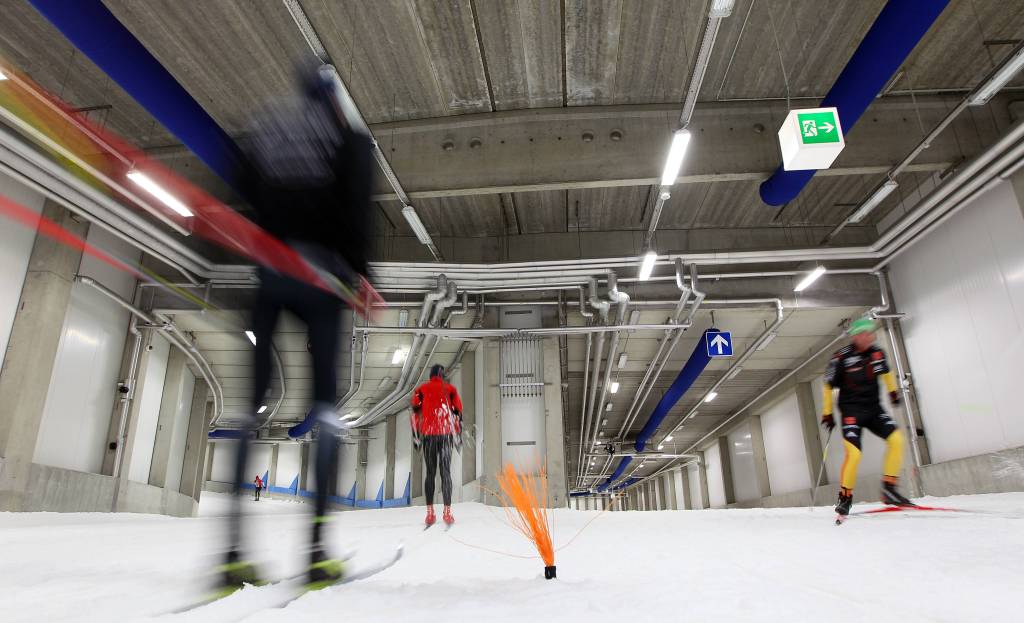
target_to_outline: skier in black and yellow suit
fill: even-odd
[[[882,378],[893,406],[900,404],[900,395],[884,354],[875,344],[875,324],[871,319],[863,318],[853,322],[848,331],[852,342],[834,354],[829,363],[825,375],[822,424],[830,434],[835,427],[833,412],[833,390],[839,389],[838,405],[842,416],[842,434],[846,454],[841,471],[841,487],[835,511],[841,515],[847,515],[850,510],[861,454],[861,432],[864,427],[887,442],[883,467],[882,500],[886,504],[903,506],[914,504],[897,491],[896,485],[903,458],[904,436],[880,404],[877,379]]]

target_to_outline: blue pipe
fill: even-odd
[[[158,121],[226,182],[233,187],[237,147],[228,136],[195,100],[104,5],[100,0],[30,0],[31,4],[73,44],[138,102]]]
[[[837,107],[842,131],[847,135],[871,103],[884,87],[946,7],[950,0],[890,0],[882,10],[819,107]],[[765,204],[776,206],[783,205],[796,198],[815,174],[816,170],[802,170],[786,171],[781,164],[771,177],[760,185],[760,195]]]
[[[702,335],[696,347],[672,384],[658,403],[635,441],[635,448],[637,452],[642,452],[656,431],[670,411],[705,369],[711,359],[708,355],[705,343],[708,331],[719,331],[713,327],[705,331]],[[632,457],[623,457],[619,465],[610,477],[598,487],[598,491],[605,491],[617,479],[621,476],[625,469],[632,461]]]

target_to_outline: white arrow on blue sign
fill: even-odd
[[[731,332],[725,331],[708,331],[705,335],[705,342],[707,355],[712,358],[719,357],[731,357],[733,354],[733,345],[731,337]]]

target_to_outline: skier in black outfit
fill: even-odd
[[[320,273],[355,289],[367,272],[366,261],[371,226],[372,146],[370,138],[351,129],[331,101],[326,83],[317,72],[304,73],[301,96],[274,101],[256,117],[250,137],[242,144],[243,162],[240,168],[244,195],[258,214],[258,222],[265,230],[287,244]],[[272,335],[282,310],[291,312],[306,324],[313,367],[313,407],[298,434],[319,425],[315,470],[316,495],[308,573],[309,587],[316,588],[341,579],[342,563],[325,552],[321,530],[326,520],[328,495],[333,491],[337,469],[339,417],[333,410],[336,399],[336,368],[342,301],[326,289],[297,280],[267,267],[259,267],[260,284],[252,313],[252,328],[255,338],[251,426],[258,426],[257,409],[263,404],[270,382]],[[242,557],[240,504],[236,503],[230,516],[231,526],[229,548],[221,572],[222,594],[260,580],[253,564]],[[248,434],[240,434],[235,473],[235,491],[240,490],[248,454]]]

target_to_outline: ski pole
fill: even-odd
[[[813,512],[813,508],[816,502],[816,490],[820,483],[827,461],[828,453],[832,438],[830,434],[823,451],[822,461],[817,478],[812,485],[810,491],[810,505],[808,510]]]

